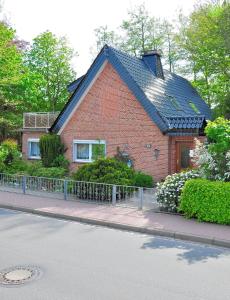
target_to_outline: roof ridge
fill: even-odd
[[[128,54],[130,53],[125,52],[120,49],[118,49],[108,45],[108,44],[105,45],[113,51],[121,53],[123,55],[130,57],[132,59],[137,59],[143,62],[142,58],[140,57],[138,57],[134,55]]]

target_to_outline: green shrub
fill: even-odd
[[[153,180],[152,176],[145,174],[141,172],[136,172],[134,176],[134,185],[140,187],[152,188],[153,186]]]
[[[63,178],[67,176],[68,171],[66,168],[62,167],[48,167],[50,168],[43,167],[42,162],[40,161],[29,162],[20,158],[13,161],[13,162],[8,165],[1,164],[1,161],[0,164],[0,173],[4,173],[18,175],[23,175],[40,177],[57,178]]]
[[[94,200],[99,198],[103,201],[112,201],[112,185],[113,184],[120,185],[133,185],[133,181],[135,172],[124,163],[114,158],[102,158],[90,163],[85,165],[79,168],[75,174],[73,174],[73,179],[77,181],[81,181],[111,184],[110,187],[102,184],[96,184],[92,189],[90,185],[81,184],[80,187],[76,190],[76,194],[78,198],[83,199],[89,199]],[[117,199],[122,199],[126,196],[128,196],[133,192],[129,190],[128,192],[122,188],[117,195]]]
[[[10,174],[24,175],[40,177],[57,178],[63,178],[65,177],[67,172],[66,168],[59,167],[55,167],[45,168],[40,161],[32,162],[28,162],[24,160],[20,159],[16,160],[6,168],[4,172]]]
[[[194,217],[201,221],[213,222],[223,224],[230,224],[230,183],[217,181],[211,181],[204,179],[194,179],[188,181],[185,185],[182,192],[180,205],[179,209],[185,214],[185,216],[190,218]]]
[[[20,153],[18,150],[18,146],[16,141],[12,139],[7,139],[3,141],[0,146],[0,161],[2,165],[2,163],[6,166],[7,166],[13,162],[14,160],[19,158],[20,157]]]
[[[90,163],[84,165],[77,170],[75,174],[73,174],[73,179],[77,181],[84,181],[93,182],[106,183],[120,185],[133,185],[133,180],[135,172],[132,168],[130,168],[124,163],[113,158],[102,158]]]
[[[58,155],[53,161],[52,166],[55,167],[61,167],[67,170],[68,170],[69,166],[69,160],[65,158],[66,157],[62,154]]]
[[[27,168],[26,173],[31,176],[38,176],[37,173],[37,171],[41,168],[43,168],[42,162],[40,161],[34,161],[32,162],[28,162],[27,164]]]
[[[186,181],[192,178],[196,178],[199,177],[199,173],[195,170],[193,170],[186,172],[176,173],[172,175],[168,175],[165,179],[165,181],[157,184],[157,191],[156,195],[157,197],[157,201],[159,204],[161,209],[165,211],[172,212],[176,212],[180,201],[180,197],[182,189]]]
[[[20,174],[24,175],[22,174],[27,174],[29,166],[29,163],[26,161],[22,159],[18,159],[14,160],[10,165],[9,164],[5,170],[6,173],[11,174],[15,174],[20,175]]]
[[[82,184],[76,191],[77,196],[82,199],[97,199],[98,195],[102,195],[102,198],[106,201],[111,200],[112,194],[112,184],[126,186],[134,186],[152,187],[153,183],[152,177],[139,172],[136,173],[133,168],[128,167],[127,164],[115,158],[102,158],[97,160],[92,163],[84,165],[77,170],[75,174],[73,174],[73,179],[77,181],[93,182],[100,183],[104,183],[111,184],[111,186],[99,185],[94,185],[94,187],[87,185]],[[117,193],[117,199],[120,200],[126,197],[130,197],[136,188],[129,187],[131,188],[118,188]]]
[[[31,162],[27,163],[27,167],[24,173],[25,174],[29,176],[43,177],[52,178],[64,178],[66,175],[67,171],[65,168],[59,167],[48,167],[50,168],[43,167],[42,162],[38,161],[34,162]]]
[[[66,170],[65,168],[57,167],[52,167],[48,168],[42,167],[38,169],[37,168],[36,175],[32,175],[35,176],[39,177],[56,178],[64,178],[66,175]]]
[[[59,135],[53,134],[46,134],[42,136],[41,136],[39,144],[40,147],[41,159],[44,167],[50,167],[54,166],[54,161],[59,155],[63,155],[64,153],[64,147],[63,143],[62,143]]]

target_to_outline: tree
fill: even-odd
[[[170,72],[174,72],[176,68],[177,69],[178,69],[177,62],[179,61],[180,57],[179,50],[176,41],[176,35],[174,26],[168,21],[167,20],[163,20],[162,22],[161,29],[163,42],[162,49],[164,56],[164,62],[166,66],[168,66]]]
[[[105,26],[101,26],[97,28],[94,30],[96,38],[96,41],[97,51],[100,51],[105,44],[107,44],[111,46],[117,46],[118,44],[118,40],[119,38],[117,34],[113,30],[109,30],[107,25]]]
[[[180,35],[179,40],[180,47],[187,53],[187,61],[190,62],[194,76],[194,84],[198,89],[203,97],[210,106],[214,108],[217,115],[222,115],[229,116],[230,110],[230,72],[230,50],[229,46],[230,24],[230,4],[228,3],[221,4],[219,2],[215,3],[210,3],[197,6],[190,16],[187,22],[183,28],[183,34]]]
[[[121,28],[124,32],[124,38],[121,44],[121,48],[125,51],[136,56],[140,56],[144,52],[148,50],[156,49],[160,49],[162,47],[163,43],[160,20],[154,17],[150,17],[146,9],[144,4],[139,6],[132,10],[128,11],[129,18],[122,22]]]
[[[0,22],[0,108],[1,106],[0,115],[0,140],[2,140],[9,136],[10,132],[18,126],[19,126],[21,120],[19,116],[20,110],[20,97],[15,93],[22,78],[23,74],[22,53],[17,47],[17,42],[15,35],[15,31],[6,24],[4,22]]]
[[[119,35],[116,31],[110,30],[109,31],[107,26],[101,26],[95,29],[97,52],[103,47],[105,43],[113,46],[135,56],[140,56],[146,51],[155,49],[158,50],[162,50],[163,58],[163,64],[168,66],[171,72],[173,71],[176,65],[177,58],[174,28],[168,21],[159,19],[154,17],[151,17],[146,9],[144,4],[140,5],[128,11],[128,18],[124,20],[119,28]]]
[[[94,60],[95,57],[103,47],[106,44],[113,47],[120,48],[120,46],[119,42],[121,38],[114,30],[109,30],[108,26],[106,25],[104,26],[99,26],[98,28],[94,29],[95,37],[96,37],[96,41],[95,45],[90,48],[90,52]]]
[[[68,46],[66,38],[63,37],[59,38],[52,33],[47,31],[33,39],[33,43],[29,50],[25,54],[25,64],[27,68],[27,75],[24,80],[23,84],[25,89],[25,99],[27,103],[27,106],[30,106],[32,110],[39,111],[52,111],[61,110],[68,97],[67,86],[75,77],[75,73],[71,65],[71,60],[74,54],[72,49]]]

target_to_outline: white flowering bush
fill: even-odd
[[[207,138],[207,143],[203,144],[196,140],[196,147],[193,160],[194,162],[199,168],[203,177],[210,180],[226,181],[230,181],[230,120],[222,118],[218,118],[212,122],[208,122],[205,131]]]
[[[186,172],[176,173],[172,175],[168,175],[165,180],[164,182],[160,183],[157,184],[157,193],[156,191],[157,201],[160,205],[160,209],[165,211],[172,212],[177,212],[177,209],[179,205],[181,192],[184,185],[187,180],[200,177],[200,173],[196,170],[192,170]]]
[[[196,140],[196,145],[195,149],[193,153],[193,157],[192,161],[199,167],[199,171],[202,178],[208,179],[211,180],[226,181],[230,181],[230,150],[226,152],[217,153],[216,151],[210,151],[210,144],[204,144],[202,143],[198,140]]]

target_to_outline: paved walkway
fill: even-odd
[[[159,213],[155,213],[151,211],[141,211],[131,208],[117,207],[100,205],[60,200],[29,195],[26,195],[0,191],[0,207],[8,208],[61,218],[74,220],[89,223],[117,228],[158,235],[171,237],[180,239],[207,243],[230,248],[230,226],[219,225],[215,224],[197,222],[196,220],[188,220],[181,216]]]

